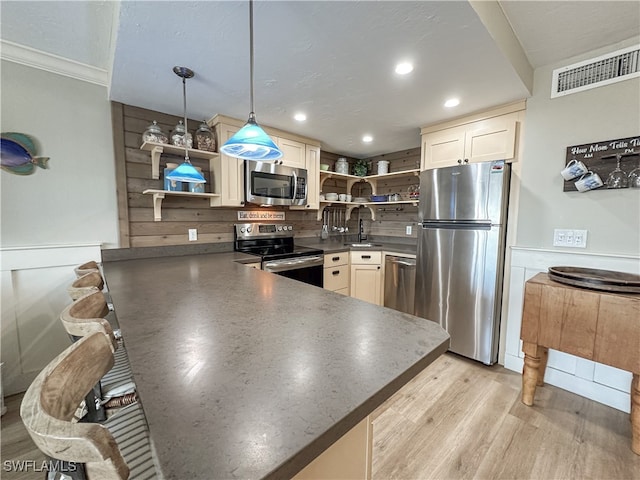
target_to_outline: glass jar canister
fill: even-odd
[[[211,152],[216,152],[216,142],[214,133],[211,129],[206,122],[202,122],[198,128],[195,133],[195,147],[200,150]]]
[[[167,135],[163,133],[160,127],[155,119],[147,128],[142,135],[143,142],[149,142],[162,143],[166,144],[168,141]]]
[[[341,157],[336,161],[335,168],[335,172],[337,173],[344,174],[348,174],[349,172],[349,165],[345,157]]]
[[[185,147],[184,139],[185,137],[185,127],[181,119],[174,128],[174,129],[171,135],[171,141],[172,145],[180,147]],[[190,133],[186,133],[186,141],[187,143],[186,148],[193,148],[193,141],[192,137]]]

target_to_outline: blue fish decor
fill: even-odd
[[[37,157],[37,148],[33,139],[25,134],[14,132],[5,132],[0,134],[0,139],[1,143],[0,154],[1,165],[2,169],[15,174],[22,175],[30,175],[36,170],[36,166],[44,169],[48,168],[48,163],[49,157]]]

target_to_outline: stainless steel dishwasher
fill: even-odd
[[[414,308],[416,263],[415,258],[387,255],[385,258],[385,275],[384,306],[398,310],[407,313],[414,314]]]

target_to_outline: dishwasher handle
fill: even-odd
[[[411,258],[405,258],[393,257],[389,259],[388,258],[388,263],[393,264],[397,264],[402,265],[408,267],[415,267],[416,265],[416,260]]]

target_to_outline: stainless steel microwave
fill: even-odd
[[[270,162],[250,161],[245,159],[245,202],[263,205],[307,205],[307,173],[306,169],[295,168]]]

